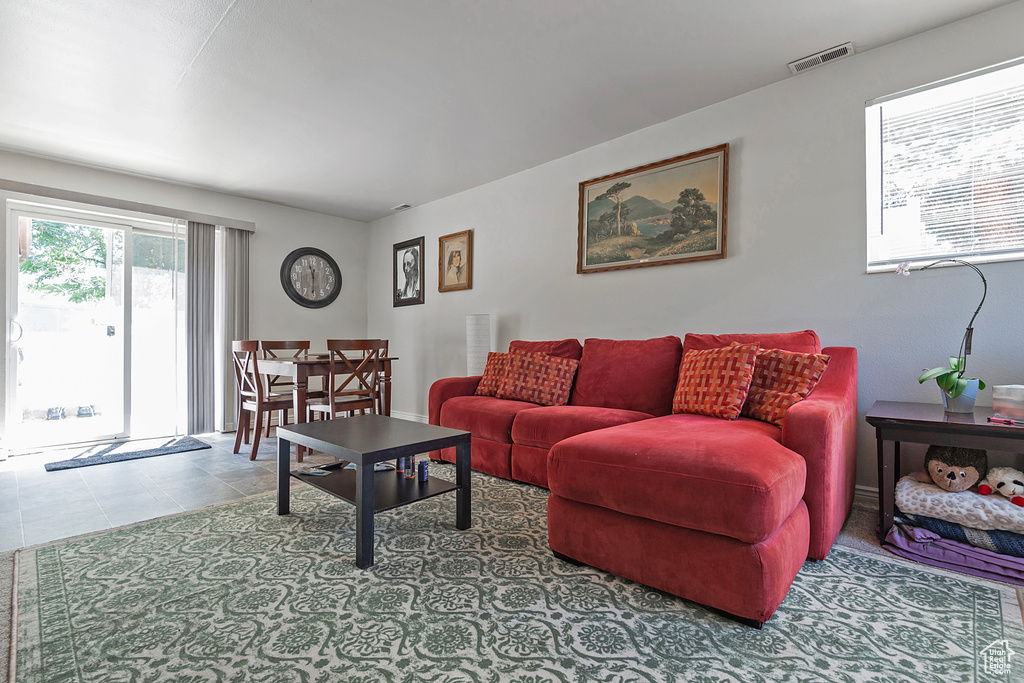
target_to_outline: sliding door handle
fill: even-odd
[[[10,337],[11,335],[10,342],[15,343],[19,341],[23,336],[24,331],[22,325],[12,318],[11,322]],[[18,330],[18,334],[16,338],[13,336],[14,330],[14,326],[17,326]]]

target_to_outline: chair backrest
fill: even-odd
[[[327,340],[327,346],[330,356],[329,394],[332,402],[339,398],[356,397],[373,398],[373,412],[376,413],[378,408],[378,390],[381,368],[381,360],[387,348],[387,341],[379,339],[348,339],[346,340]]]
[[[303,353],[301,352],[310,350],[310,341],[304,341],[291,340],[283,341],[267,341],[265,340],[260,342],[260,346],[263,352],[263,358],[278,358],[279,356],[274,352],[284,350],[295,351],[290,357],[297,357]],[[282,357],[288,354],[281,354]]]
[[[264,395],[264,390],[258,368],[258,358],[259,342],[255,340],[236,341],[232,341],[232,351],[236,383],[240,394],[243,399],[250,399],[262,403]]]
[[[310,341],[291,340],[269,341],[264,340],[259,343],[262,350],[264,359],[275,359],[281,357],[297,358],[310,349]],[[277,388],[289,388],[293,386],[292,378],[278,375],[267,375],[267,392],[272,393]],[[285,353],[278,355],[275,351],[294,351],[290,355]]]

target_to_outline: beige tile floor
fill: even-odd
[[[238,455],[232,453],[234,433],[201,435],[200,439],[212,446],[208,449],[52,472],[44,470],[44,463],[69,458],[76,451],[52,451],[12,457],[0,462],[0,552],[114,527],[273,491],[276,479],[276,438],[262,439],[256,461],[248,460],[248,446]],[[322,454],[315,454],[305,460],[315,464],[334,460]]]

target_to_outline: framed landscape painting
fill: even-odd
[[[472,289],[472,230],[467,230],[460,232],[439,237],[439,267],[438,292],[444,292]]]
[[[725,258],[727,229],[728,143],[579,183],[579,214],[577,274]]]
[[[424,303],[424,274],[423,267],[424,236],[393,245],[394,254],[393,267],[393,277],[394,307],[404,306]]]

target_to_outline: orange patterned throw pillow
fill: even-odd
[[[552,356],[542,353],[532,353],[514,349],[510,352],[505,373],[496,393],[497,398],[525,401],[547,406],[558,405],[565,405],[568,400],[579,361]]]
[[[776,349],[765,349],[758,352],[753,379],[741,414],[782,427],[783,417],[790,407],[804,398],[813,390],[827,366],[831,356],[821,354],[797,353]]]
[[[673,403],[673,413],[693,413],[733,420],[739,416],[753,376],[758,344],[736,344],[731,346],[697,351],[687,351],[683,357]]]
[[[495,396],[495,395],[506,370],[509,353],[503,353],[489,352],[482,378],[475,392],[475,395],[482,396]]]

